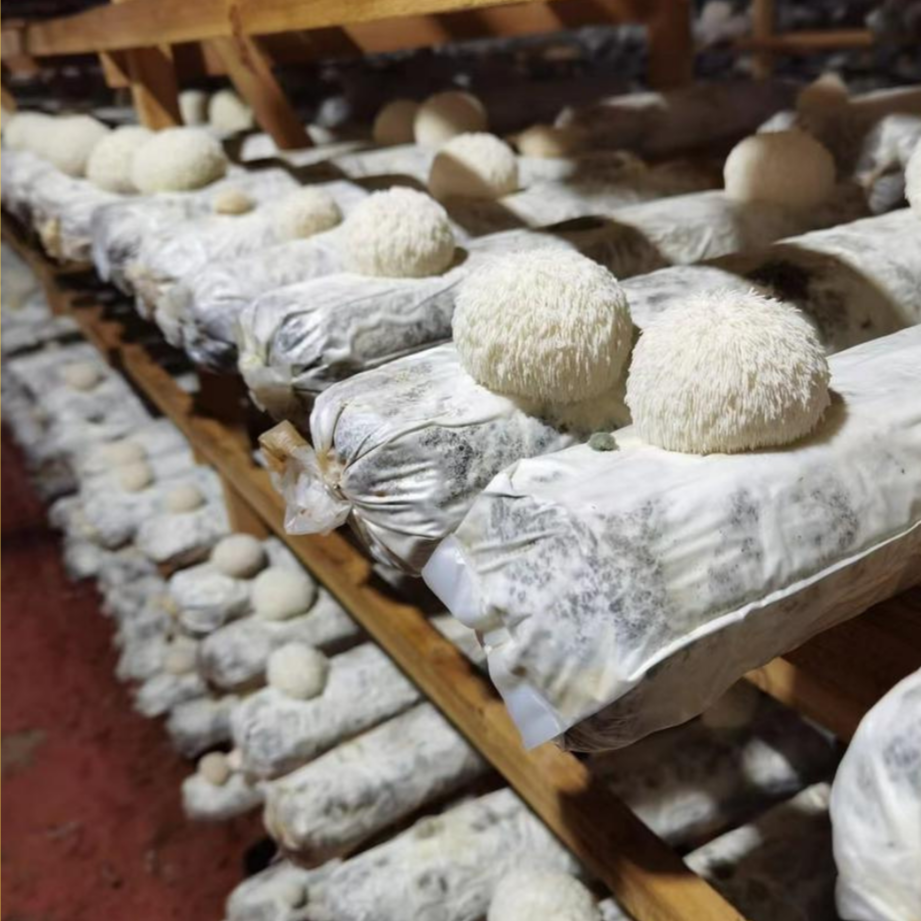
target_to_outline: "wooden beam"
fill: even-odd
[[[0,97],[2,97],[2,105],[5,110],[13,113],[17,111],[18,106],[14,96],[4,83],[0,89]]]
[[[656,89],[665,90],[687,85],[693,79],[694,45],[692,30],[692,10],[690,0],[672,0],[671,3],[660,2],[655,5],[654,13],[647,21],[648,49],[649,58],[648,75],[650,86]]]
[[[711,921],[743,921],[742,916],[704,881],[692,873],[678,856],[604,786],[595,782],[585,763],[550,744],[526,752],[504,706],[485,677],[475,670],[455,646],[445,639],[430,625],[421,610],[392,598],[375,585],[372,563],[340,535],[296,537],[284,532],[284,503],[272,486],[267,472],[255,466],[249,452],[217,421],[195,415],[192,399],[140,344],[126,342],[107,356],[186,436],[199,455],[225,478],[254,511],[341,603],[407,675],[494,767],[595,877],[608,886],[628,912],[639,921],[684,921],[689,918]],[[72,305],[67,310],[93,342],[99,317],[94,309]],[[48,277],[54,270],[46,260],[14,238],[5,224],[3,233],[37,270]]]
[[[776,13],[774,0],[752,0],[751,12],[752,18],[752,41],[757,44],[752,59],[752,75],[757,79],[766,79],[771,76],[774,68],[774,56],[768,48],[768,43],[773,39],[776,19]]]
[[[294,149],[312,146],[312,142],[273,74],[269,62],[255,40],[245,35],[238,35],[233,38],[213,38],[210,43],[223,62],[229,77],[240,95],[250,104],[260,127],[270,135],[279,149]]]
[[[525,10],[533,0],[523,4],[520,0],[352,0],[348,4],[337,0],[241,0],[231,6],[224,0],[134,0],[115,6],[99,6],[75,15],[33,23],[27,30],[28,51],[36,56],[81,53],[134,48],[149,44],[170,44],[238,35],[256,36],[290,31],[340,27],[391,19],[457,12],[476,11],[517,4]],[[594,21],[636,21],[668,6],[668,0],[642,3],[638,0],[571,0],[581,4],[586,16],[594,10]]]
[[[772,54],[805,55],[827,50],[871,48],[876,42],[873,32],[863,29],[852,30],[798,31],[774,34],[756,35],[738,40],[735,47],[739,50],[753,50]]]

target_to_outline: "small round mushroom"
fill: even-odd
[[[326,684],[329,667],[329,660],[322,652],[304,643],[294,642],[282,646],[272,652],[267,661],[266,678],[269,685],[289,697],[298,700],[308,700],[320,695]]]
[[[255,209],[255,203],[252,198],[239,188],[229,188],[223,190],[215,196],[212,207],[215,213],[231,216],[245,214]]]
[[[110,129],[100,121],[88,115],[67,115],[54,118],[37,136],[33,151],[65,174],[76,177],[85,177],[89,160],[96,146],[110,133]]]
[[[228,764],[227,756],[220,752],[209,752],[201,757],[198,762],[197,769],[198,774],[210,784],[217,787],[224,786],[230,778],[232,772]]]
[[[295,909],[302,907],[307,903],[308,895],[307,888],[303,882],[292,877],[287,877],[277,881],[275,885],[275,890],[282,903],[290,908]]]
[[[690,296],[684,304],[669,309],[645,328],[634,351],[627,383],[627,398],[637,432],[650,443],[668,450],[697,454],[730,453],[791,444],[814,430],[829,404],[829,371],[825,353],[812,325],[792,306],[750,291],[747,295],[726,291],[714,291]]]
[[[382,146],[393,146],[414,143],[414,122],[419,109],[419,103],[413,100],[405,99],[396,99],[386,105],[378,112],[373,125],[372,136],[375,143]]]
[[[227,160],[220,142],[207,131],[200,128],[176,127],[160,131],[138,149],[132,161],[131,179],[136,188],[144,194],[175,191],[191,191],[202,187],[221,178],[227,170]]]
[[[563,158],[571,156],[579,151],[583,145],[582,133],[574,128],[559,127],[541,124],[537,124],[518,134],[513,140],[521,156],[540,158]]]
[[[251,595],[254,612],[259,617],[270,620],[284,620],[307,612],[312,606],[317,596],[317,586],[313,579],[303,570],[273,566],[262,571],[254,580]]]
[[[153,134],[149,129],[140,126],[126,125],[118,128],[102,138],[93,149],[89,157],[86,171],[88,180],[104,190],[122,194],[129,194],[137,191],[131,179],[131,169],[134,156],[141,147],[150,140]]]
[[[429,196],[408,188],[394,188],[371,194],[355,208],[345,225],[349,258],[354,270],[365,275],[391,277],[422,277],[440,274],[452,263],[455,252],[455,239],[448,216],[444,209]]]
[[[143,447],[137,443],[126,439],[121,439],[99,446],[94,453],[102,463],[111,466],[122,466],[141,462],[146,460],[146,453]]]
[[[342,221],[342,212],[332,195],[323,187],[304,186],[289,195],[275,207],[273,214],[274,225],[279,238],[286,240],[304,238],[332,229]]]
[[[118,483],[122,490],[132,493],[142,491],[151,485],[154,479],[153,471],[146,461],[140,461],[123,465],[117,469]]]
[[[496,136],[486,133],[467,133],[452,138],[439,151],[432,163],[428,181],[428,189],[435,198],[442,200],[458,197],[492,200],[497,199],[516,191],[519,180],[517,159],[511,148]]]
[[[568,404],[594,398],[613,390],[621,379],[632,345],[632,324],[626,297],[616,278],[608,270],[584,256],[566,249],[542,249],[500,256],[464,280],[459,291],[453,322],[454,340],[462,365],[476,381],[495,392],[558,404]]]
[[[62,367],[61,374],[66,385],[72,389],[80,391],[88,391],[94,389],[102,380],[104,376],[99,366],[92,362],[75,362]]]
[[[570,874],[538,867],[516,869],[501,879],[495,889],[487,914],[487,921],[572,921],[601,921],[602,915],[593,895],[580,881]]]
[[[833,72],[826,72],[802,89],[797,95],[796,106],[797,112],[808,117],[816,114],[821,116],[829,112],[846,106],[849,100],[849,90],[839,75]]]
[[[237,93],[230,89],[222,89],[215,93],[208,102],[208,120],[211,126],[221,132],[234,133],[250,130],[255,126],[255,117],[252,109]]]
[[[746,138],[733,148],[724,165],[725,190],[728,196],[739,201],[762,202],[799,210],[814,208],[826,202],[834,191],[836,179],[836,169],[833,157],[825,147],[806,132],[794,130],[759,133]]]
[[[205,502],[205,498],[198,487],[190,483],[185,483],[175,487],[166,494],[165,501],[165,507],[168,512],[174,514],[187,513],[201,507]]]
[[[252,535],[240,533],[227,536],[220,540],[211,551],[210,563],[222,573],[236,579],[251,579],[267,566],[267,558],[265,548],[262,542]]]
[[[181,119],[185,126],[200,126],[207,124],[207,116],[209,95],[206,91],[194,89],[180,91],[179,98],[179,106]]]
[[[473,95],[462,91],[445,91],[433,95],[427,98],[418,109],[414,122],[414,135],[416,143],[429,147],[439,147],[454,136],[464,133],[485,131],[487,127],[487,114],[482,102]]]

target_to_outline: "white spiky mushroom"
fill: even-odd
[[[214,547],[211,553],[210,562],[221,573],[236,579],[251,579],[267,566],[267,557],[265,547],[262,542],[252,535],[240,533],[230,535],[221,539]]]
[[[117,477],[119,485],[124,492],[139,492],[149,487],[154,482],[154,475],[152,469],[146,461],[140,461],[126,464],[117,468]]]
[[[195,190],[219,179],[226,173],[227,159],[219,141],[202,128],[176,127],[158,132],[137,150],[132,162],[131,180],[140,192],[147,194],[162,192]]]
[[[631,349],[632,327],[626,296],[612,273],[584,256],[568,250],[540,249],[497,257],[478,272],[467,277],[459,290],[453,324],[455,345],[464,368],[482,385],[498,393],[561,405],[594,399],[618,388]]]
[[[62,172],[74,177],[86,176],[87,166],[91,155],[96,146],[110,133],[110,129],[100,121],[88,115],[70,115],[54,118],[37,136],[37,142],[33,147],[34,152],[51,163]]]
[[[428,180],[428,189],[435,198],[442,200],[458,197],[492,200],[500,198],[517,190],[519,181],[518,163],[514,152],[506,143],[494,135],[482,132],[461,134],[445,143],[433,160]]]
[[[445,91],[430,96],[420,105],[414,120],[414,136],[416,143],[428,147],[439,147],[454,136],[465,133],[486,131],[487,125],[487,114],[483,103],[472,94],[462,91]]]
[[[277,236],[284,240],[306,238],[333,228],[342,221],[342,212],[336,201],[329,191],[321,187],[304,186],[285,197],[283,201],[274,206],[272,218]]]
[[[213,128],[221,132],[234,133],[250,130],[255,124],[255,117],[252,109],[237,93],[230,89],[222,89],[215,93],[208,102],[208,121]]]
[[[347,249],[351,267],[360,274],[389,277],[425,277],[439,274],[449,267],[455,255],[455,238],[446,211],[429,196],[408,188],[393,188],[370,195],[355,208],[345,223]]]
[[[141,146],[151,139],[153,132],[141,126],[127,125],[116,129],[100,140],[93,149],[88,161],[86,173],[87,179],[98,187],[108,191],[123,194],[130,194],[137,191],[131,177],[131,170],[134,156]]]
[[[329,668],[329,660],[321,651],[304,643],[292,642],[284,645],[273,651],[267,660],[266,679],[269,686],[296,700],[308,700],[320,695],[326,684]]]
[[[375,119],[372,130],[372,136],[375,143],[382,146],[393,146],[414,143],[414,122],[419,109],[419,103],[413,100],[405,99],[396,99],[385,105],[378,113]]]
[[[206,125],[208,118],[208,109],[209,95],[206,91],[194,89],[180,91],[179,98],[179,107],[181,119],[185,126],[197,126]]]
[[[3,143],[12,150],[34,151],[41,135],[49,130],[54,117],[44,113],[25,111],[14,114],[8,121],[3,132]]]
[[[217,787],[224,786],[230,778],[232,773],[226,755],[221,752],[209,752],[200,758],[197,765],[197,773],[210,784]]]
[[[205,502],[205,498],[201,491],[195,484],[185,483],[175,487],[168,492],[165,497],[165,505],[166,511],[172,514],[184,514],[195,510],[203,506]]]
[[[914,214],[921,218],[921,141],[915,147],[906,165],[905,174],[905,190],[906,198]]]
[[[724,181],[727,195],[735,200],[769,203],[792,209],[803,210],[819,206],[829,199],[835,187],[836,169],[833,157],[825,147],[806,132],[795,130],[764,132],[748,137],[735,146],[728,156],[724,166]]]
[[[602,915],[593,895],[578,879],[567,873],[535,867],[518,869],[509,873],[500,880],[493,894],[487,914],[487,921],[533,921],[537,919],[551,921],[601,921]]]
[[[269,620],[285,620],[306,612],[312,607],[317,595],[317,585],[303,570],[271,566],[261,572],[253,581],[251,597],[254,611],[257,617]]]
[[[636,429],[648,442],[668,450],[697,454],[730,453],[791,444],[814,430],[829,404],[829,370],[824,351],[813,327],[796,308],[753,291],[745,295],[723,290],[692,295],[683,305],[673,307],[645,328],[634,351],[627,384],[627,399]]]
[[[579,151],[584,144],[582,132],[573,127],[560,127],[542,124],[537,124],[521,132],[512,139],[519,152],[523,156],[539,158],[563,158],[571,156]]]
[[[92,362],[73,362],[61,368],[61,376],[64,383],[71,389],[84,392],[94,389],[102,380],[104,376],[99,366]]]

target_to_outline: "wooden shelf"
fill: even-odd
[[[421,610],[388,596],[374,582],[371,563],[340,535],[301,537],[286,534],[283,527],[283,502],[271,484],[268,473],[257,466],[238,434],[216,420],[195,414],[193,397],[183,391],[142,345],[124,342],[121,323],[108,319],[103,305],[87,302],[86,292],[69,292],[66,276],[12,232],[4,221],[4,238],[25,258],[41,278],[56,311],[73,316],[88,340],[184,433],[200,459],[214,468],[233,491],[293,552],[452,723],[496,769],[555,834],[639,921],[685,921],[690,918],[712,921],[744,921],[743,917],[705,882],[688,870],[678,855],[647,828],[610,791],[594,782],[584,762],[550,744],[526,752],[502,703],[487,680],[470,666],[461,653],[430,626]]]

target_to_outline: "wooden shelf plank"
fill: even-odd
[[[607,788],[595,782],[583,762],[548,743],[530,752],[523,749],[516,729],[492,687],[446,639],[430,626],[420,609],[393,599],[375,587],[371,563],[340,535],[297,537],[284,533],[283,502],[271,484],[268,472],[258,468],[235,434],[218,421],[196,415],[193,400],[140,344],[118,343],[118,324],[105,319],[99,306],[76,307],[63,291],[57,298],[60,308],[74,317],[89,340],[101,346],[103,355],[126,375],[184,433],[200,457],[211,465],[261,520],[276,533],[430,699],[500,773],[557,836],[639,921],[683,921],[688,918],[705,918],[709,921],[743,921],[742,916],[706,883],[689,871],[677,854],[649,830]],[[35,252],[12,237],[11,241],[43,277],[48,287],[54,287],[53,268]]]
[[[134,0],[115,6],[99,6],[74,15],[32,23],[26,30],[26,45],[29,53],[38,56],[122,50],[153,44],[170,44],[237,35],[265,35],[282,32],[346,26],[383,20],[457,12],[468,12],[503,6],[529,7],[535,0],[366,0],[271,0],[194,0]],[[661,8],[667,9],[668,0],[573,0],[584,8],[584,15],[596,21],[645,22]],[[541,0],[557,4],[567,0]]]

